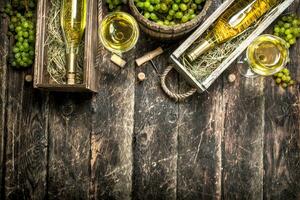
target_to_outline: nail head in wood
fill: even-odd
[[[234,74],[230,74],[228,77],[228,81],[231,83],[235,82],[236,78],[236,75]]]
[[[32,82],[33,78],[31,74],[30,76],[29,74],[25,76],[25,81],[28,82]]]
[[[162,54],[163,53],[163,49],[160,47],[152,51],[147,53],[141,57],[137,59],[136,58],[136,62],[137,66],[140,66],[149,61]]]
[[[111,61],[117,65],[122,68],[124,68],[125,64],[126,66],[126,61],[124,60],[119,56],[115,54],[114,53],[111,57]]]
[[[138,79],[139,81],[143,81],[147,78],[146,77],[145,73],[141,72],[138,74]]]

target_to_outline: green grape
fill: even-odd
[[[158,5],[155,5],[154,10],[156,11],[160,10],[160,4],[156,4]]]
[[[189,16],[190,15],[194,14],[194,10],[193,9],[189,9],[188,12]]]
[[[35,28],[35,21],[34,10],[36,1],[32,0],[24,1],[12,0],[13,5],[7,4],[6,9],[7,14],[10,15],[9,28],[11,34],[14,34],[15,42],[12,49],[12,56],[10,60],[11,66],[17,68],[22,67],[27,67],[33,64],[34,56]],[[29,50],[31,52],[29,55]]]
[[[287,83],[283,83],[280,85],[284,88],[287,88],[288,86],[288,84]]]
[[[160,20],[159,19],[156,23],[160,25],[164,25],[164,22]]]
[[[292,30],[291,29],[287,29],[285,32],[286,35],[288,35],[292,33]]]
[[[291,24],[289,23],[285,23],[284,25],[284,29],[285,27],[286,29],[291,27]]]
[[[151,4],[148,8],[149,13],[150,12],[153,12],[154,10],[153,4],[152,6]]]
[[[174,16],[175,15],[175,11],[172,9],[168,11],[170,12],[168,13],[170,16]]]
[[[151,19],[155,21],[158,19],[156,14],[155,13],[151,13],[150,16]]]
[[[287,79],[288,78],[284,75],[281,77],[282,81],[286,81]]]
[[[180,7],[176,4],[173,4],[172,6],[172,10],[177,11],[179,8]]]
[[[293,39],[288,40],[289,44],[292,45],[296,43],[296,39],[295,38],[291,38]]]
[[[28,49],[29,48],[29,44],[26,42],[24,42],[23,45],[24,49]]]
[[[280,84],[282,80],[280,79],[282,78],[276,78],[276,80],[275,80],[277,84]]]
[[[16,61],[13,61],[12,64],[13,67],[17,67],[17,65]]]
[[[194,14],[190,15],[190,20],[194,19],[196,16],[197,15]]]
[[[150,17],[150,13],[149,12],[145,12],[144,15],[145,18],[149,19]]]
[[[287,68],[283,68],[285,69],[281,70],[281,74],[282,73],[286,75],[289,75],[290,73],[288,69]]]
[[[199,6],[195,3],[201,4],[204,0],[199,0],[196,2],[189,0],[135,0],[134,2],[137,7],[141,13],[144,17],[153,21],[161,25],[172,26],[178,23],[185,23],[195,18],[197,14],[201,11],[202,7],[200,4]],[[26,34],[22,33],[25,39],[32,39],[30,36],[26,38]],[[23,30],[24,33],[29,31]]]
[[[20,53],[16,53],[15,56],[15,58],[18,58],[22,55]]]
[[[161,3],[160,6],[162,11],[164,11],[164,12],[168,10],[168,8],[166,4],[165,3]]]
[[[151,5],[150,2],[146,1],[145,3],[144,1],[144,7],[148,9],[150,6]]]
[[[189,19],[189,15],[184,15],[181,19],[182,22],[184,23],[188,21]]]
[[[164,25],[169,26],[170,24],[169,20],[166,19],[164,22]]]
[[[293,39],[291,38],[295,37],[291,34],[289,34],[286,36],[287,40]]]
[[[18,53],[19,52],[19,48],[18,47],[14,47],[13,49],[13,53]]]
[[[144,7],[144,2],[138,2],[137,5],[137,7],[142,8]]]
[[[186,11],[188,7],[187,6],[187,5],[183,3],[182,2],[179,6],[182,11]]]
[[[295,84],[295,81],[293,80],[292,79],[289,83],[290,86]]]
[[[278,77],[282,78],[283,74],[284,73],[280,72],[277,74],[277,78]]]
[[[26,29],[27,28],[29,27],[28,21],[27,23],[26,21],[22,23],[22,27]]]
[[[17,31],[15,32],[19,32],[23,29],[19,26],[17,26],[15,30]]]
[[[191,5],[191,9],[196,10],[197,8],[197,4],[194,3]]]
[[[22,35],[24,38],[28,38],[29,37],[29,33],[26,31],[25,32],[24,31]]]
[[[19,31],[17,35],[20,37],[24,36],[23,35],[23,32],[21,31]]]
[[[170,21],[174,18],[173,17],[169,15],[165,18]]]
[[[180,11],[176,13],[175,16],[177,19],[181,19],[183,17],[183,13]]]

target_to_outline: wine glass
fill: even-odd
[[[108,15],[103,19],[99,29],[99,34],[100,40],[104,47],[110,51],[119,55],[128,51],[132,49],[136,44],[138,40],[139,36],[139,30],[138,25],[135,19],[127,13],[118,11],[117,12],[113,12]]]
[[[254,78],[260,76],[270,76],[275,74],[279,72],[286,66],[289,61],[289,50],[287,42],[280,38],[276,36],[268,34],[264,34],[256,38],[248,47],[246,51],[246,57],[242,60],[238,61],[240,74],[247,78]]]

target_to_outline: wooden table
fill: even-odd
[[[126,58],[129,64],[123,71],[109,62],[109,53],[103,50],[103,63],[98,66],[99,72],[98,80],[99,90],[98,95],[55,93],[42,92],[32,88],[32,84],[24,81],[25,75],[31,74],[31,70],[19,71],[7,65],[7,53],[11,45],[6,35],[7,29],[7,19],[1,19],[0,46],[0,92],[1,96],[0,119],[0,182],[1,199],[174,199],[282,199],[287,200],[300,199],[300,100],[299,85],[286,91],[278,88],[270,78],[244,79],[238,74],[236,66],[232,66],[210,89],[208,93],[198,94],[182,103],[175,103],[164,94],[160,88],[158,74],[149,63],[137,69],[134,64],[134,59],[162,44],[153,40],[143,34],[136,49]],[[289,67],[295,79],[300,80],[300,42],[291,49],[292,58]],[[183,79],[173,72],[169,81],[175,91],[184,91],[188,88]],[[159,74],[169,64],[168,52],[154,61],[159,67]],[[136,80],[137,72],[146,72],[147,80],[140,83]],[[237,79],[233,84],[226,81],[229,73],[237,74]],[[290,10],[300,12],[300,1],[296,0]]]

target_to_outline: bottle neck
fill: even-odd
[[[196,60],[199,57],[211,49],[215,47],[215,40],[212,34],[209,34],[205,39],[201,40],[201,41],[192,51],[188,53],[187,57],[190,62],[192,62]]]
[[[78,47],[75,47],[72,45],[68,47],[66,51],[67,63],[67,84],[71,85],[76,84],[76,60],[78,52]]]

